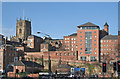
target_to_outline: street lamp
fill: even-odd
[[[38,30],[37,34],[43,34],[49,37],[51,36],[45,33],[39,32]]]

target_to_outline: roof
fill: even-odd
[[[69,36],[77,36],[77,33],[74,33]]]
[[[107,21],[104,26],[109,26],[107,23]]]
[[[33,67],[33,66],[36,67],[44,67],[44,66],[39,64],[35,62],[29,61],[18,61],[11,63],[14,64],[16,66],[22,66]]]
[[[99,26],[94,24],[90,22],[87,22],[87,23],[77,26],[78,27],[90,26],[95,26],[99,27]]]
[[[23,66],[25,65],[21,62],[23,61],[18,61],[11,63],[14,64],[16,66]]]
[[[102,38],[102,40],[106,40],[109,39],[114,40],[118,39],[118,35],[106,35],[106,36]]]

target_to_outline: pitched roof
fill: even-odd
[[[35,62],[29,61],[18,61],[11,63],[14,64],[16,66],[22,66],[33,67],[33,66],[36,67],[44,67],[44,66],[39,64]]]
[[[99,26],[94,24],[90,22],[87,22],[87,23],[77,26],[78,27],[90,26],[95,26],[99,27]]]
[[[69,36],[77,36],[77,33],[74,33]]]
[[[107,22],[106,22],[104,26],[109,26]]]
[[[114,40],[118,39],[118,35],[107,35],[101,39],[104,40],[110,39]]]

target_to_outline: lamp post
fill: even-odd
[[[75,49],[74,51],[74,78],[75,76]]]
[[[37,34],[42,34],[47,36],[49,37],[51,36],[45,33],[39,32],[38,30]]]

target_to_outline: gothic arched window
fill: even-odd
[[[19,29],[19,33],[22,33],[22,31],[23,30]]]

